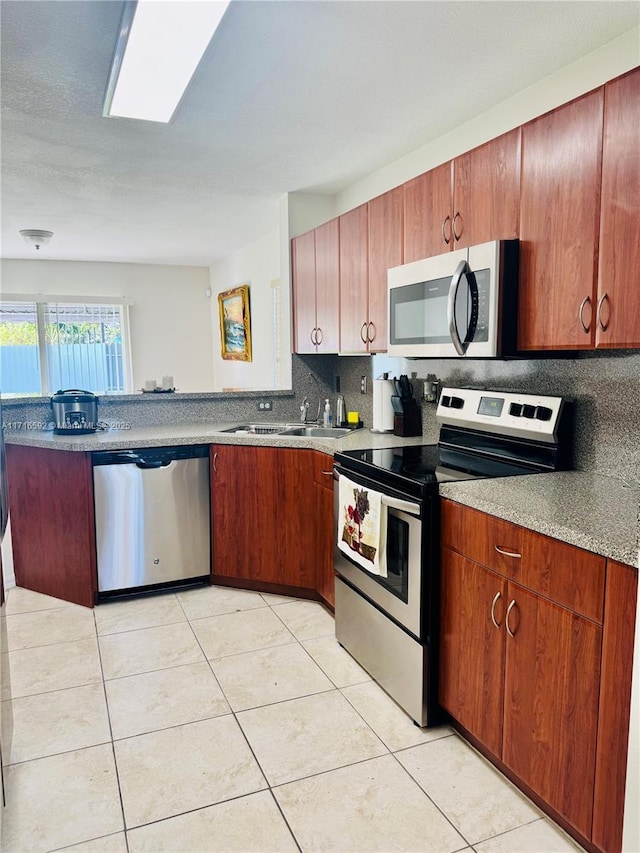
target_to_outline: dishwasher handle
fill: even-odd
[[[143,469],[156,469],[169,467],[172,463],[174,461],[170,459],[147,461],[142,458],[138,458],[135,462],[136,467]]]

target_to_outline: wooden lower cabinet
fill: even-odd
[[[329,490],[316,482],[317,456],[326,456],[310,450],[242,445],[214,445],[211,449],[213,579],[233,579],[244,582],[282,586],[317,593],[332,605],[332,565],[330,574],[327,554],[333,554],[327,534],[333,526],[327,523],[333,514],[333,497],[329,502]]]
[[[593,806],[602,630],[600,626],[523,588],[510,583],[507,592],[509,615],[504,634],[506,651],[502,761],[585,837],[590,837]],[[507,633],[507,626],[514,636]]]
[[[493,611],[500,610],[499,619],[504,622],[506,590],[507,583],[504,579],[446,548],[442,554],[441,600],[440,675],[439,699],[442,706],[469,731],[479,738],[488,749],[497,756],[501,757],[505,657],[504,632],[494,627],[490,617],[493,601],[499,596]]]
[[[92,608],[97,587],[95,532],[91,454],[86,452],[53,450],[19,445],[7,445],[6,450],[15,579],[18,586]]]
[[[621,849],[638,570],[610,560],[605,564],[604,558],[556,541],[445,499],[442,506],[440,702],[476,744],[582,842],[594,850],[616,853]],[[513,566],[502,560],[506,541],[513,556]]]

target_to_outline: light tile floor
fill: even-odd
[[[9,650],[2,665],[11,677],[3,686],[3,711],[13,711],[13,743],[4,758],[8,805],[3,814],[2,850],[14,853],[67,850],[103,853],[242,851],[368,851],[557,853],[579,849],[520,793],[448,727],[420,730],[334,640],[333,618],[321,605],[303,600],[211,587],[102,604],[92,611],[18,588],[9,591],[6,621]]]

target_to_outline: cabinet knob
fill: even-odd
[[[597,322],[599,326],[602,331],[606,331],[608,327],[609,323],[609,316],[607,322],[603,322],[602,315],[602,309],[605,302],[609,302],[608,292],[605,292],[600,298],[597,305]]]
[[[584,310],[587,304],[591,305],[591,298],[587,295],[582,301],[579,310],[579,320],[584,332],[589,335],[590,329],[590,321],[588,326],[584,321]]]

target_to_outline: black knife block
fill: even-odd
[[[392,402],[394,406],[394,435],[404,437],[413,437],[422,435],[421,414],[419,407],[413,398],[407,399],[396,398],[392,397]]]

